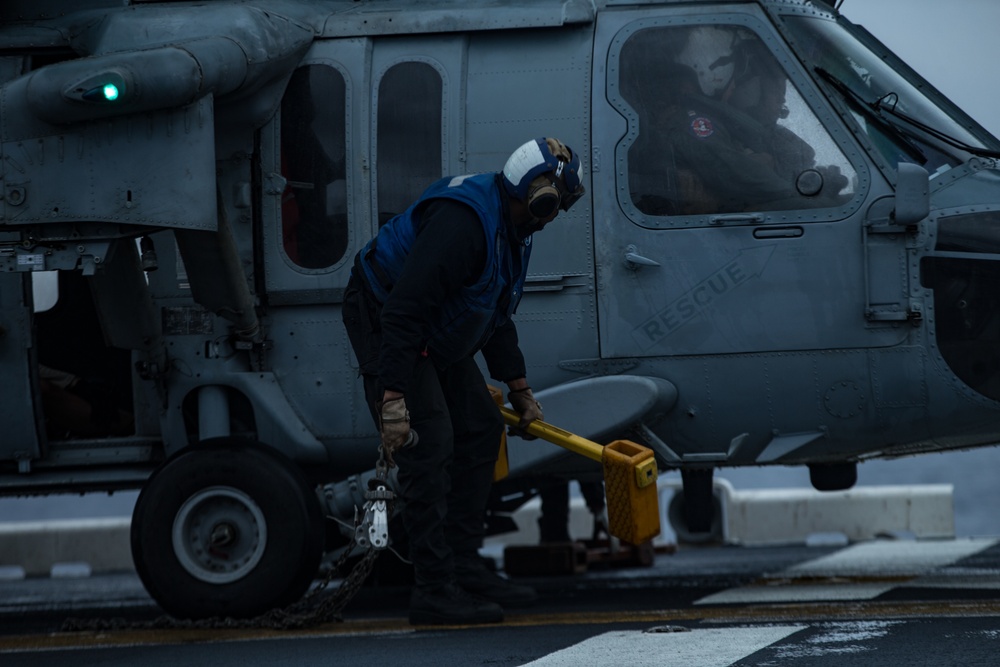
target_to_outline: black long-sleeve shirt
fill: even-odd
[[[430,201],[420,216],[416,238],[404,263],[403,270],[382,308],[381,323],[383,338],[380,356],[380,379],[386,389],[405,393],[416,362],[426,347],[427,340],[443,303],[460,289],[476,282],[486,265],[486,237],[481,223],[473,208],[455,200],[444,198]],[[519,348],[517,330],[511,320],[495,330],[482,349],[490,375],[498,381],[505,382],[525,376],[525,361]]]

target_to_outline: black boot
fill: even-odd
[[[517,584],[488,569],[482,559],[477,555],[463,555],[455,557],[455,577],[458,584],[464,590],[477,596],[496,603],[504,607],[516,607],[529,606],[537,600],[537,592],[529,586]]]
[[[415,587],[411,595],[409,621],[411,625],[483,624],[503,622],[503,611],[500,606],[492,602],[471,595],[455,584],[447,584],[436,588]]]

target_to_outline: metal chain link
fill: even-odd
[[[334,621],[342,621],[341,612],[360,589],[370,573],[380,551],[370,547],[333,593],[320,599],[320,595],[328,586],[353,552],[355,546],[353,539],[337,562],[320,582],[300,600],[283,608],[273,609],[253,618],[212,617],[201,619],[179,619],[169,615],[163,615],[149,621],[132,621],[122,618],[97,618],[93,619],[67,618],[59,630],[65,632],[119,630],[174,629],[234,629],[241,628],[296,629],[315,626]]]
[[[63,632],[152,629],[220,629],[263,628],[281,630],[304,628],[342,620],[341,612],[360,589],[371,572],[378,556],[385,547],[366,540],[364,555],[341,582],[336,591],[320,599],[321,595],[345,564],[358,545],[357,535],[370,517],[372,506],[381,501],[388,516],[392,516],[393,494],[389,489],[388,472],[395,464],[390,455],[380,446],[375,476],[366,495],[365,512],[360,522],[356,517],[355,535],[324,578],[300,600],[283,608],[271,610],[253,618],[212,617],[203,619],[179,619],[166,614],[149,621],[131,621],[121,618],[103,618],[91,619],[67,618],[60,627]]]

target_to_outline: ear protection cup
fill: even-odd
[[[529,190],[527,200],[527,206],[532,216],[539,219],[547,218],[557,212],[561,202],[561,194],[556,185],[547,175],[541,175],[533,181]]]

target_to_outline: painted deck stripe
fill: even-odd
[[[793,604],[763,604],[747,606],[707,606],[653,610],[623,614],[593,613],[512,615],[495,628],[510,627],[623,623],[676,624],[682,622],[739,624],[762,623],[782,623],[790,625],[821,619],[827,622],[854,621],[869,621],[873,619],[908,619],[994,617],[1000,619],[1000,601],[943,599],[932,601],[881,601],[841,603],[836,601]],[[426,629],[416,629],[409,625],[405,617],[365,620],[347,620],[302,630],[228,629],[224,630],[135,630],[49,633],[37,635],[18,635],[0,636],[0,665],[4,664],[2,656],[8,653],[17,653],[151,645],[192,645],[206,643],[308,639],[345,637],[417,636],[473,626],[430,626]]]
[[[527,664],[532,666],[547,667],[613,666],[626,665],[633,667],[726,667],[808,626],[802,625],[742,628],[698,629],[686,632],[656,633],[633,631],[615,631],[602,634]]]
[[[836,601],[871,600],[896,587],[897,583],[857,583],[843,582],[834,584],[781,585],[777,586],[764,585],[743,587],[726,590],[707,596],[696,601],[695,605],[722,604],[764,604],[785,602],[798,603],[813,601]]]
[[[881,541],[858,544],[820,558],[795,565],[781,572],[769,575],[757,585],[724,590],[697,600],[696,605],[721,604],[760,604],[785,602],[871,600],[899,586],[942,587],[963,587],[954,583],[936,583],[948,577],[946,572],[930,573],[992,546],[998,541],[986,538],[948,541]],[[814,579],[838,579],[828,583]]]
[[[937,568],[942,567],[979,552],[996,544],[996,539],[960,539],[944,541],[879,541],[857,544],[826,556],[792,566],[783,572],[781,576],[865,576],[876,572],[880,576],[916,576]]]

